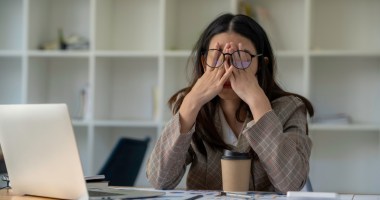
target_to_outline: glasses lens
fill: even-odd
[[[232,63],[235,67],[240,69],[244,69],[249,67],[251,62],[251,55],[249,53],[242,51],[237,51],[232,54]]]
[[[222,51],[216,50],[211,50],[213,49],[209,50],[208,51],[206,60],[206,64],[211,67],[217,67],[221,66],[224,60],[224,55],[220,52]]]

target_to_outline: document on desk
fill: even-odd
[[[221,195],[221,191],[199,190],[157,190],[150,188],[124,188],[116,187],[114,188],[125,190],[131,189],[135,190],[139,190],[156,191],[165,192],[165,195],[153,198],[147,198],[153,200],[158,200],[158,199],[162,200],[166,199],[169,200],[173,199],[186,200],[203,200],[207,199],[226,200],[236,199],[238,200],[243,198],[223,195]],[[249,195],[249,198],[244,198],[244,199],[267,200],[274,200],[272,199],[281,200],[287,200],[286,195],[282,195],[270,192],[249,192],[245,195]],[[148,199],[143,199],[146,200]]]
[[[354,199],[354,195],[352,194],[341,194],[330,192],[303,192],[293,191],[289,191],[287,194],[287,199],[290,200],[294,199],[297,200],[321,200],[352,200]]]
[[[156,191],[165,192],[165,195],[153,198],[148,198],[143,200],[160,200],[166,199],[170,200],[173,199],[184,200],[213,199],[219,199],[215,197],[221,194],[220,193],[219,191],[195,190],[157,190],[150,188],[127,188],[115,187],[113,188],[124,190],[132,189],[135,190]]]
[[[150,188],[137,188],[133,187],[129,188],[117,187],[113,187],[119,189],[126,190],[130,189],[137,190],[156,191],[165,192],[165,195],[154,198],[143,199],[146,200],[150,199],[153,200],[170,200],[174,199],[185,200],[202,200],[206,199],[227,200],[235,199],[238,200],[243,198],[234,197],[228,196],[221,196],[221,191],[194,190],[157,190]],[[245,195],[250,195],[250,198],[246,198],[244,199],[266,200],[293,200],[291,199],[298,200],[307,200],[322,199],[320,198],[310,197],[311,195],[308,197],[302,196],[304,197],[287,197],[287,195],[283,195],[269,192],[249,192]],[[380,195],[363,195],[343,194],[339,194],[337,197],[338,200],[380,200]],[[324,200],[328,200],[330,196],[326,198],[322,198]],[[314,193],[314,195],[320,195],[322,194]]]

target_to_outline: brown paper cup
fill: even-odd
[[[228,192],[247,192],[249,189],[250,172],[251,164],[251,160],[248,153],[238,153],[225,150],[225,155],[221,158],[222,175],[223,187],[223,191]]]

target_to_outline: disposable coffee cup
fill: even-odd
[[[249,190],[250,171],[251,165],[251,158],[249,153],[242,153],[234,152],[227,150],[225,150],[221,160],[222,173],[223,191],[226,192],[235,192],[244,193]]]

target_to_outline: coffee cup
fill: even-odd
[[[251,175],[250,171],[251,167],[251,158],[249,153],[241,153],[225,150],[221,160],[222,175],[223,191],[226,192],[247,192],[249,189],[249,182]]]

